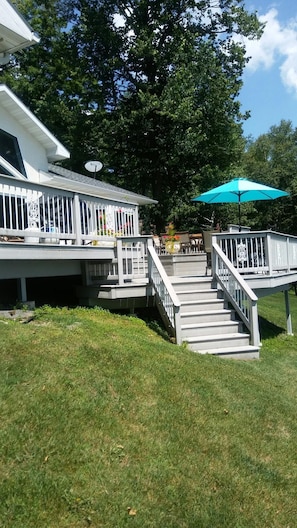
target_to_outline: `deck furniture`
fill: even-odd
[[[192,252],[196,253],[201,252],[204,250],[203,241],[203,237],[202,233],[194,233],[196,234],[191,234],[189,235],[191,247],[191,252]]]
[[[162,252],[162,243],[160,237],[158,235],[154,235],[152,236],[153,240],[153,244],[155,248],[157,254],[161,254]]]
[[[207,258],[207,268],[211,268],[211,264],[212,246],[212,235],[220,232],[217,230],[206,230],[204,231],[203,232],[203,240],[204,250],[206,254]]]
[[[181,252],[185,253],[189,253],[191,250],[191,243],[189,233],[188,231],[181,231],[175,233],[179,238],[178,242],[179,241],[181,245]]]

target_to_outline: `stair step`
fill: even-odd
[[[198,323],[196,324],[205,323],[209,323],[213,321],[226,321],[235,320],[235,311],[230,309],[221,309],[217,310],[207,310],[195,312],[196,311],[188,312],[181,312],[181,318],[182,324],[191,324]]]
[[[190,301],[191,299],[196,300],[210,299],[214,297],[218,299],[218,290],[212,289],[205,289],[197,290],[193,289],[191,290],[184,290],[176,292],[178,296],[181,301]]]
[[[222,296],[221,291],[216,288],[216,284],[212,277],[206,275],[202,277],[192,276],[183,277],[179,276],[174,276],[170,277],[171,282],[176,293],[181,303],[181,325],[182,341],[186,342],[191,350],[196,353],[217,355],[223,358],[246,359],[259,359],[259,347],[250,346],[250,334],[243,331],[244,326],[242,322],[237,319],[235,310],[229,308],[227,301]]]
[[[197,323],[189,324],[182,324],[181,327],[182,334],[182,338],[186,340],[190,337],[194,337],[198,336],[200,337],[205,336],[209,336],[210,331],[214,333],[219,332],[222,334],[232,334],[239,333],[243,325],[238,321],[227,320],[225,321],[217,321],[208,323],[196,324]]]
[[[194,282],[199,283],[208,282],[212,282],[213,280],[214,279],[210,276],[206,277],[204,276],[191,275],[187,276],[171,276],[170,279],[172,283],[189,283]]]
[[[222,349],[232,347],[236,351],[237,346],[249,346],[249,334],[239,333],[237,332],[232,334],[216,334],[201,336],[195,336],[184,339],[188,344],[191,350],[203,353],[207,353],[218,354]]]
[[[174,289],[177,293],[180,291],[186,291],[184,290],[190,291],[193,289],[198,290],[209,289],[213,289],[214,283],[212,277],[210,278],[185,277],[184,278],[178,277],[170,277],[171,282]]]
[[[181,313],[194,311],[196,312],[208,310],[211,308],[214,310],[222,309],[225,305],[225,301],[226,300],[215,297],[214,299],[206,299],[190,301],[181,301]]]
[[[259,359],[260,355],[259,352],[259,348],[251,345],[247,346],[243,346],[231,347],[221,348],[218,352],[217,350],[209,351],[203,351],[191,350],[194,352],[204,354],[212,354],[224,359],[239,359],[244,360]]]

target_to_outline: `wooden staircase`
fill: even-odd
[[[243,359],[259,359],[259,348],[250,345],[250,337],[248,331],[243,327],[243,323],[237,320],[235,311],[228,306],[226,302],[222,297],[222,292],[216,288],[211,277],[181,277],[171,276],[170,279],[174,289],[181,303],[181,324],[182,340],[188,343],[189,348],[195,352],[205,354],[215,354],[226,358]]]

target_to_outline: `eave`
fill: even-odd
[[[4,64],[6,62],[10,59],[10,55],[20,50],[39,42],[39,38],[19,12],[15,6],[13,6],[9,0],[0,0],[0,63]]]
[[[68,151],[40,121],[13,93],[6,85],[0,85],[0,105],[5,108],[10,115],[15,118],[17,122],[23,126],[27,133],[29,133],[44,147],[49,162],[57,161],[69,158],[70,154]]]

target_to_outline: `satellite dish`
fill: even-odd
[[[96,173],[100,171],[102,169],[103,165],[100,161],[88,161],[85,165],[86,170],[90,171],[88,172],[92,172]]]

